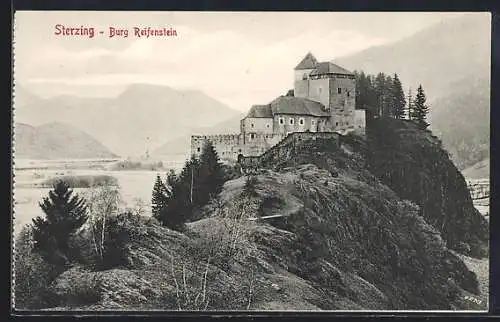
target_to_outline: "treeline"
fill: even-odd
[[[422,85],[418,86],[415,96],[414,97],[411,88],[410,88],[406,96],[403,89],[402,83],[397,74],[391,76],[380,72],[376,76],[372,75],[368,75],[362,72],[355,72],[356,80],[356,109],[362,109],[366,110],[367,124],[369,125],[372,120],[378,117],[414,120],[422,129],[428,128],[427,115],[430,109],[426,103],[426,96]]]
[[[223,185],[226,180],[226,173],[215,149],[211,143],[207,141],[204,146],[201,154],[199,158],[192,156],[187,162],[178,176],[172,169],[167,175],[165,181],[158,175],[153,188],[152,197],[152,215],[163,225],[172,229],[178,230],[182,230],[184,223],[197,219],[195,217],[198,212],[221,192]]]

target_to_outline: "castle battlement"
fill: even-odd
[[[206,140],[217,141],[224,141],[229,140],[231,141],[240,139],[241,135],[242,134],[213,134],[211,135],[193,135],[192,134],[191,139],[195,141],[202,140],[202,141]]]

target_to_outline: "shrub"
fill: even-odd
[[[52,187],[59,182],[63,182],[72,188],[90,188],[94,186],[104,186],[108,185],[114,186],[118,186],[118,181],[115,177],[108,175],[80,175],[76,176],[72,175],[65,175],[47,179],[41,183],[40,187],[45,188]]]
[[[14,258],[14,305],[17,310],[39,309],[47,306],[51,301],[46,297],[47,287],[56,275],[56,271],[53,266],[45,262],[40,254],[34,251],[34,243],[32,230],[32,226],[27,225],[20,232],[15,241],[14,249],[15,253]]]
[[[162,170],[164,169],[163,162],[160,161],[156,162],[145,162],[145,163],[138,161],[124,160],[116,163],[111,166],[110,170],[116,171],[121,170],[140,170],[157,171]]]

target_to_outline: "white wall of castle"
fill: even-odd
[[[286,135],[292,132],[304,132],[308,131],[313,132],[318,132],[319,125],[321,118],[313,116],[305,115],[281,114],[276,114],[273,119],[274,129],[274,133]]]
[[[250,133],[252,132],[256,133],[273,134],[273,119],[271,118],[244,118],[242,122],[242,133]]]
[[[308,94],[306,98],[320,103],[324,106],[328,108],[330,106],[331,86],[332,80],[328,78],[321,79],[313,79],[308,81],[309,83],[308,90]]]
[[[301,70],[295,70],[294,73],[294,80],[296,81],[300,80],[307,79],[309,75],[314,69],[303,69]]]

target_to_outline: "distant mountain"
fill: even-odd
[[[164,144],[167,140],[190,134],[193,129],[205,126],[209,127],[241,113],[233,109],[199,91],[182,91],[164,86],[144,84],[135,84],[130,86],[118,96],[113,98],[84,98],[71,95],[59,96],[41,100],[16,109],[16,121],[36,125],[56,121],[71,124],[89,133],[121,156],[139,156]]]
[[[489,158],[481,161],[466,169],[462,171],[462,173],[466,179],[488,179],[490,176],[490,160]]]
[[[444,144],[458,168],[463,169],[489,157],[490,143],[490,83],[489,79],[479,78],[468,78],[451,84],[455,89],[453,93],[438,98],[431,103],[434,110],[431,116],[431,128],[436,135],[441,138]]]
[[[14,108],[18,108],[38,102],[42,99],[27,89],[22,85],[18,84],[16,84],[13,89],[13,98]]]
[[[348,69],[355,70],[361,70],[371,74],[381,72],[398,74],[406,87],[410,86],[415,90],[420,82],[431,100],[450,93],[450,83],[471,76],[489,78],[490,73],[491,27],[490,19],[488,15],[467,14],[461,17],[445,20],[404,39],[385,45],[372,47],[352,55],[336,59],[335,62]]]
[[[45,159],[53,159],[72,158],[77,159],[82,158],[113,158],[117,156],[90,135],[68,124],[54,122],[35,127],[27,124],[19,123],[15,123],[15,158]]]
[[[471,165],[485,157],[489,149],[490,72],[491,24],[489,15],[479,16],[475,14],[443,21],[402,40],[387,45],[373,47],[350,56],[336,59],[335,62],[351,70],[356,70],[371,74],[382,72],[390,74],[397,72],[406,88],[411,87],[414,93],[417,86],[421,83],[427,96],[430,107],[429,119],[433,130],[441,137],[446,148],[452,155],[455,163],[461,168]]]
[[[151,153],[152,158],[162,158],[169,155],[190,155],[190,144],[191,135],[203,135],[240,133],[240,121],[246,114],[240,113],[235,116],[227,120],[209,127],[203,127],[192,129],[190,133],[168,141],[158,148],[154,150],[152,154]]]

